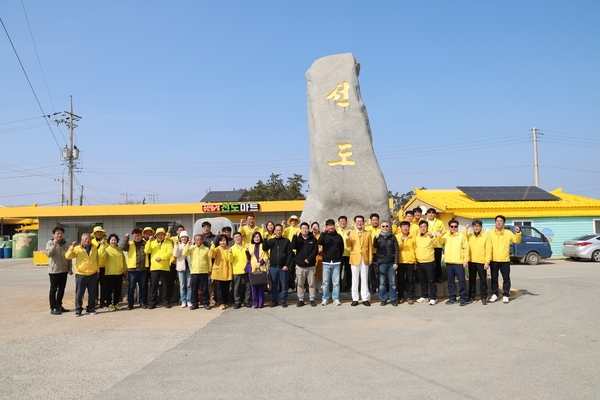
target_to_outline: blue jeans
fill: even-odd
[[[329,299],[329,290],[330,280],[333,284],[332,299],[334,301],[339,300],[340,286],[340,272],[341,262],[335,263],[329,263],[323,262],[323,285],[322,283],[323,294],[322,299],[326,301]]]
[[[182,303],[184,302],[191,303],[191,282],[190,271],[188,267],[183,271],[177,271],[178,275],[180,291],[180,302]]]
[[[386,281],[389,282],[389,300],[393,301],[397,301],[398,296],[397,296],[395,279],[396,271],[393,267],[393,264],[379,264],[379,295],[380,301],[388,301],[388,291],[386,285]]]
[[[459,288],[460,301],[467,301],[467,293],[465,275],[463,264],[447,264],[448,286],[449,298],[455,300],[457,292],[456,287],[455,278],[458,278],[460,287]]]
[[[128,288],[128,305],[134,306],[134,292],[137,283],[139,290],[139,300],[140,304],[147,304],[147,295],[148,273],[147,271],[128,271],[128,279],[129,283]]]
[[[272,301],[277,303],[279,296],[279,292],[278,283],[282,284],[281,285],[281,290],[280,299],[281,303],[285,303],[287,300],[288,290],[288,286],[289,270],[284,272],[281,268],[271,267],[270,266],[269,271],[271,279]]]

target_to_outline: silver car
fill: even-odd
[[[576,260],[581,259],[590,259],[596,262],[600,262],[600,234],[594,234],[590,235],[586,235],[570,240],[563,242],[563,256]]]

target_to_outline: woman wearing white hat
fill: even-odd
[[[184,230],[179,233],[179,241],[174,244],[173,255],[176,259],[176,268],[179,280],[180,294],[181,307],[184,308],[192,305],[191,298],[190,262],[189,257],[184,256],[183,253],[184,248],[189,241],[189,234]]]

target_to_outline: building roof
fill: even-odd
[[[245,190],[235,190],[231,191],[211,191],[206,194],[204,198],[200,200],[201,203],[216,202],[232,202],[239,201],[241,197],[245,192]]]
[[[467,218],[492,218],[500,214],[510,218],[525,217],[555,217],[578,216],[600,216],[600,200],[564,193],[561,188],[548,192],[560,198],[554,201],[476,201],[458,189],[438,190],[418,189],[414,189],[415,196],[404,206],[403,210],[411,209],[417,206],[433,207],[440,212],[444,212]]]

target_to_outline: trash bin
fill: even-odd
[[[10,247],[5,247],[1,250],[3,250],[3,255],[5,259],[13,258],[12,257],[12,248]]]

